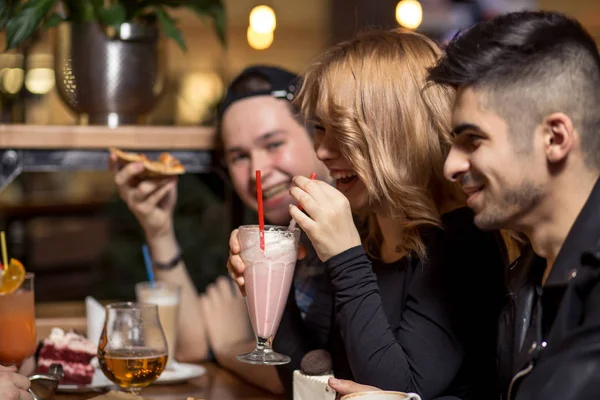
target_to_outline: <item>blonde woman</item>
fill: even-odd
[[[440,53],[436,44],[422,35],[394,30],[367,32],[334,47],[308,68],[297,100],[306,116],[316,123],[315,144],[317,156],[326,165],[336,182],[336,189],[324,182],[295,177],[291,194],[306,210],[306,215],[292,204],[290,214],[309,237],[320,259],[325,262],[332,290],[335,309],[334,323],[328,345],[336,377],[384,389],[418,393],[425,399],[447,396],[463,399],[486,399],[495,396],[495,364],[496,324],[503,297],[503,268],[506,259],[500,234],[482,232],[474,226],[472,213],[466,208],[457,187],[443,179],[443,163],[449,147],[450,115],[454,91],[437,86],[426,87],[427,68],[435,63]],[[285,329],[278,331],[279,351],[298,348],[310,349],[309,337],[294,344],[284,338],[291,336]],[[354,225],[352,213],[368,221],[369,231],[361,237]],[[344,393],[344,386],[335,380],[330,383]],[[244,268],[234,259],[238,272]]]

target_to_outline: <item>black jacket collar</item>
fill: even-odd
[[[594,248],[597,244],[600,237],[600,178],[596,183],[589,197],[570,230],[552,268],[549,276],[546,282],[546,286],[555,285],[566,285],[573,273],[580,264],[581,255],[586,251]]]

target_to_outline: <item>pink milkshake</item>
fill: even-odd
[[[239,233],[241,251],[240,255],[246,267],[244,274],[247,304],[254,331],[257,337],[257,347],[253,352],[238,356],[238,360],[254,364],[271,365],[285,364],[290,361],[289,357],[274,352],[271,348],[272,341],[279,325],[292,283],[297,255],[297,246],[300,233],[299,228],[288,232],[287,227],[277,226],[265,226],[264,238],[265,242],[265,251],[261,250],[259,243],[259,231],[258,226],[241,226]]]

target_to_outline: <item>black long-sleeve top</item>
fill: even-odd
[[[384,389],[418,393],[426,400],[444,396],[455,396],[461,399],[487,399],[497,397],[495,358],[497,319],[504,300],[504,272],[506,257],[500,234],[482,232],[474,226],[472,212],[463,207],[442,216],[443,229],[431,228],[424,235],[427,251],[426,258],[406,257],[391,264],[369,259],[362,246],[357,246],[331,258],[326,264],[327,276],[313,303],[315,312],[310,311],[304,322],[298,315],[291,297],[275,341],[275,350],[292,356],[292,363],[278,369],[287,389],[291,389],[291,372],[298,367],[302,355],[314,348],[326,348],[332,354],[335,376]]]

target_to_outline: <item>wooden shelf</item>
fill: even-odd
[[[105,149],[109,147],[116,147],[124,149],[156,150],[212,150],[215,146],[215,129],[211,127],[144,126],[126,126],[114,128],[103,126],[70,126],[48,125],[8,125],[0,125],[0,148],[9,149],[60,149],[64,150],[75,149],[81,150],[92,149]]]

